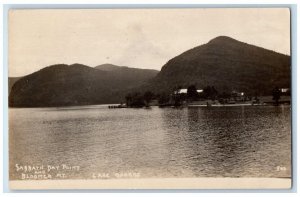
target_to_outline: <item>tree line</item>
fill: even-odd
[[[186,94],[183,94],[178,91],[182,88],[180,87],[175,87],[172,92],[165,92],[156,94],[150,91],[147,91],[143,93],[139,92],[135,92],[127,94],[125,98],[127,107],[149,107],[152,100],[156,100],[159,106],[180,106],[184,102],[191,102],[201,100],[210,100],[214,101],[217,100],[221,103],[226,103],[230,99],[235,100],[238,96],[238,92],[224,92],[220,93],[214,86],[207,86],[203,88],[202,92],[198,92],[195,85],[188,86]],[[272,91],[273,100],[277,105],[280,98],[281,92],[279,88],[275,87]],[[243,97],[246,100],[251,100],[252,98],[251,96],[244,94]],[[259,101],[256,94],[254,97],[254,101]]]
[[[167,105],[172,105],[176,106],[181,105],[183,101],[188,101],[190,102],[201,99],[210,99],[215,100],[219,94],[217,90],[212,86],[207,86],[204,88],[202,93],[198,93],[195,85],[190,85],[187,89],[187,94],[180,94],[178,91],[182,88],[180,87],[175,87],[172,92],[165,92],[157,94],[155,94],[151,91],[147,91],[143,93],[139,92],[136,92],[130,93],[125,96],[126,104],[129,107],[147,107],[149,106],[151,101],[153,100],[157,100],[157,104],[162,106]]]

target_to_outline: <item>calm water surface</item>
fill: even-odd
[[[67,178],[72,179],[83,178],[90,179],[96,173],[103,173],[112,174],[117,172],[140,173],[140,176],[148,178],[153,177],[291,177],[291,126],[290,107],[256,106],[233,107],[193,108],[174,109],[170,108],[161,109],[156,107],[149,109],[109,109],[105,106],[84,106],[82,107],[9,109],[10,144],[10,179],[21,179],[21,174],[16,171],[15,165],[76,165],[80,166],[80,170],[75,172],[69,171]],[[278,171],[278,166],[283,167]]]

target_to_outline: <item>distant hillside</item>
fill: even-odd
[[[11,90],[16,81],[17,81],[22,77],[9,77],[8,80],[8,92],[9,94]]]
[[[111,64],[103,64],[101,65],[95,67],[95,68],[100,70],[107,71],[113,71],[121,69],[122,67]]]
[[[200,88],[207,86],[214,86],[219,92],[236,90],[245,92],[249,94],[270,95],[274,86],[285,87],[290,87],[291,79],[291,61],[290,56],[285,55],[238,41],[229,37],[221,36],[210,41],[206,44],[191,49],[175,57],[167,62],[162,68],[160,73],[148,84],[142,87],[142,89],[150,89],[156,92],[170,91],[176,86],[185,88],[189,85],[193,84]]]
[[[93,68],[79,64],[67,65],[61,64],[47,67],[24,77],[18,80],[12,88],[9,98],[9,106],[14,107],[34,107],[59,106],[93,104],[118,103],[122,101],[127,92],[134,88],[143,84],[149,79],[154,77],[158,71],[137,69],[139,74],[136,75],[133,68],[131,75],[127,72],[122,72],[120,69],[108,71]]]
[[[114,73],[114,75],[122,77],[127,79],[130,80],[134,79],[140,81],[140,80],[144,81],[145,79],[149,79],[155,77],[158,73],[159,71],[151,69],[147,69],[131,68],[124,66],[118,66],[111,64],[104,64],[94,67],[99,70],[106,71],[110,71]]]

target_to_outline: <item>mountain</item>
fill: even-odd
[[[207,86],[214,86],[218,93],[234,91],[242,91],[249,95],[271,95],[272,89],[276,86],[283,88],[290,88],[291,84],[291,57],[276,52],[252,45],[224,36],[220,36],[203,45],[191,49],[171,59],[162,67],[161,71],[123,67],[110,64],[99,65],[94,68],[80,64],[64,65],[66,64],[53,65],[21,78],[16,81],[12,87],[9,97],[9,106],[14,107],[38,107],[114,103],[119,103],[124,100],[125,95],[134,91],[138,91],[143,92],[147,90],[151,90],[155,93],[169,93],[177,87],[187,88],[190,85],[196,85],[197,88],[203,88]],[[12,84],[13,80],[9,83]]]
[[[141,80],[148,79],[152,78],[157,75],[159,71],[151,69],[146,69],[132,68],[124,66],[118,66],[111,64],[104,64],[94,67],[99,70],[106,71],[110,71],[117,75],[128,78],[129,79],[135,79],[139,81]]]
[[[102,66],[95,68],[89,67],[85,65],[79,64],[65,65],[67,64],[60,64],[47,67],[29,75],[23,77],[16,82],[12,88],[9,97],[9,107],[37,107],[60,106],[77,105],[94,104],[117,103],[121,102],[127,93],[131,91],[131,89],[141,85],[149,79],[154,77],[158,71],[137,69],[138,76],[133,73],[135,69],[131,69],[133,74],[129,75],[127,71],[122,72],[123,68],[108,70],[100,70]]]
[[[97,66],[94,68],[105,71],[109,71],[122,70],[120,69],[125,68],[123,67],[118,66],[111,64],[104,64]],[[128,68],[128,67],[124,67],[126,68]]]
[[[10,93],[12,88],[15,83],[16,82],[22,77],[9,77],[8,80],[8,93]]]
[[[260,95],[270,95],[272,89],[276,86],[289,88],[291,83],[291,60],[290,56],[285,55],[269,50],[245,43],[236,40],[225,36],[220,36],[203,45],[193,48],[175,57],[167,62],[162,68],[160,73],[146,85],[141,89],[149,89],[155,92],[169,92],[176,87],[180,87],[185,88],[190,85],[196,85],[198,89],[207,86],[213,86],[221,93],[227,91],[243,91],[251,95],[257,94]]]

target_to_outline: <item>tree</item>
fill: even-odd
[[[222,94],[220,94],[218,99],[220,103],[224,104],[228,102],[228,98],[229,100],[231,96],[230,93],[223,91]]]
[[[208,99],[210,97],[211,93],[211,87],[210,86],[206,86],[203,90],[204,98]]]
[[[231,93],[225,92],[223,91],[221,95],[219,96],[224,99],[229,99],[231,95],[229,94]]]
[[[275,105],[278,106],[279,105],[279,101],[281,94],[281,93],[280,89],[276,86],[272,91],[273,99],[275,101]]]
[[[172,99],[174,102],[174,106],[181,106],[182,104],[182,100],[184,99],[183,96],[184,98],[183,94],[173,94]]]
[[[126,95],[126,103],[128,107],[141,107],[145,106],[144,99],[142,94],[138,92],[137,92],[130,94]]]
[[[212,86],[211,91],[211,95],[210,96],[212,100],[215,100],[218,95],[218,91],[213,87],[215,86]]]
[[[170,98],[167,94],[163,93],[164,94],[161,94],[157,97],[159,98],[158,101],[159,104],[162,105],[168,104],[170,100]]]
[[[146,91],[148,92],[145,92],[143,97],[147,107],[148,106],[149,106],[150,101],[154,98],[154,94],[150,91]]]
[[[197,90],[196,86],[194,85],[190,85],[187,89],[187,98],[192,101],[195,100],[197,100],[199,96]]]
[[[130,93],[125,96],[126,101],[126,105],[129,106],[131,105],[132,101],[132,95]]]

